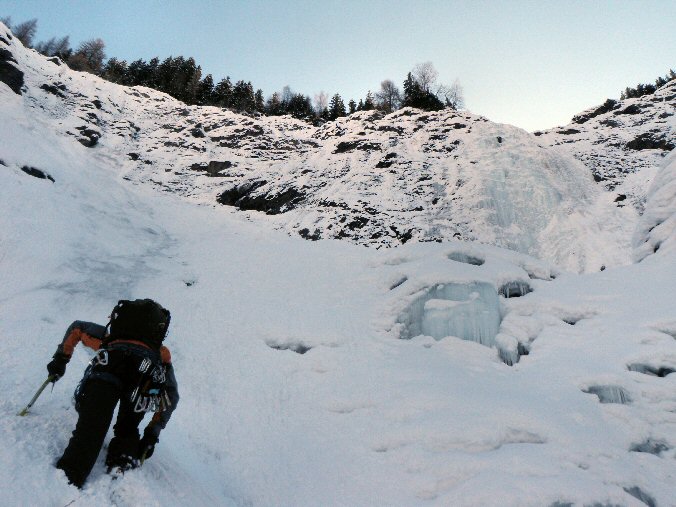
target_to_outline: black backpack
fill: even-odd
[[[151,299],[138,299],[133,301],[127,300],[120,300],[111,313],[109,325],[109,336],[104,342],[109,343],[116,340],[131,340],[143,342],[155,350],[159,350],[166,335],[170,321],[170,312]]]

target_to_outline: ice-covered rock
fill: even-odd
[[[636,261],[641,261],[653,254],[673,254],[676,250],[676,151],[667,157],[662,168],[656,176],[649,191],[645,211],[639,223],[634,236],[634,244],[635,248],[634,255]]]
[[[511,312],[519,297],[534,291],[534,286],[540,283],[548,283],[555,277],[551,265],[518,253],[478,244],[467,245],[458,241],[451,241],[447,251],[436,249],[434,244],[414,245],[399,248],[399,254],[386,257],[385,263],[393,272],[387,284],[392,307],[397,321],[387,326],[397,331],[393,335],[401,339],[410,339],[423,335],[439,341],[449,336],[475,342],[497,349],[497,354],[507,365],[515,364],[521,355],[527,355],[531,343],[542,329],[542,323],[531,317]],[[415,251],[415,255],[408,257],[406,251]]]
[[[499,328],[500,318],[498,299],[494,288],[488,284],[482,283],[472,284],[446,284],[433,290],[423,305],[421,323],[421,334],[440,339],[449,336],[455,336],[463,339],[477,342],[487,346],[492,346]]]
[[[631,403],[632,400],[627,390],[619,386],[611,385],[593,385],[585,389],[584,392],[596,395],[601,403],[626,404]]]

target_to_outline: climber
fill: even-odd
[[[108,446],[106,464],[109,472],[122,472],[136,467],[153,454],[160,432],[166,425],[179,400],[178,391],[169,349],[163,345],[170,321],[170,312],[150,299],[124,300],[118,302],[111,314],[109,324],[104,326],[90,322],[76,321],[71,324],[46,369],[54,382],[64,375],[68,363],[78,342],[97,351],[75,392],[74,399],[79,418],[68,445],[55,467],[64,471],[71,484],[81,488],[94,466],[110,425],[116,405],[120,403],[113,436]],[[138,427],[146,412],[155,412],[140,439]]]

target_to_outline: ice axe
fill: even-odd
[[[56,375],[50,375],[43,383],[37,391],[26,407],[17,414],[19,416],[25,416],[41,394],[47,386],[50,383],[56,380],[59,377]]]

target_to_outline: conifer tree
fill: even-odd
[[[219,82],[216,86],[214,90],[214,105],[224,108],[230,108],[232,103],[232,84],[229,77],[226,77]]]
[[[255,94],[254,99],[254,107],[255,111],[262,113],[266,112],[265,111],[265,104],[263,92],[261,89],[258,89]]]
[[[174,97],[188,104],[195,104],[197,100],[197,96],[201,78],[201,67],[197,65],[194,58],[190,57],[184,60],[177,70],[175,88],[176,88]]]
[[[199,105],[213,105],[214,85],[213,78],[211,74],[207,74],[204,78],[199,84],[197,93],[196,102]]]
[[[404,95],[403,100],[403,107],[416,107],[411,104],[416,102],[420,93],[420,90],[410,71],[403,84]]]
[[[162,61],[158,66],[156,78],[157,78],[157,87],[160,91],[171,94],[171,85],[176,65],[173,56],[170,56]]]
[[[284,111],[281,100],[279,92],[274,92],[271,97],[270,96],[266,102],[265,111],[268,115],[276,116],[283,115]]]
[[[331,99],[329,106],[329,119],[334,120],[340,117],[346,116],[346,111],[344,103],[340,95],[337,92]]]
[[[403,107],[413,107],[425,110],[438,110],[443,109],[444,105],[435,95],[428,91],[425,91],[419,83],[413,77],[411,72],[409,72],[406,79],[403,84],[404,92]]]
[[[255,109],[255,96],[251,82],[245,82],[241,80],[234,85],[232,92],[232,101],[231,106],[234,110],[244,112],[253,112]]]
[[[350,99],[349,104],[348,102],[349,114],[355,113],[357,109],[357,105],[353,99]]]
[[[122,84],[126,84],[127,74],[127,63],[124,61],[119,61],[117,58],[113,57],[108,60],[103,68],[102,74],[102,78],[115,83]]]
[[[367,111],[375,109],[375,103],[371,92],[370,89],[367,93],[367,95],[363,105],[363,110]]]
[[[158,70],[160,62],[158,57],[154,57],[148,63],[144,63],[143,71],[144,69],[143,82],[144,86],[153,87],[151,88],[157,89],[158,85]]]
[[[125,84],[132,86],[140,85],[154,88],[158,88],[157,79],[157,67],[159,64],[157,57],[150,61],[155,63],[154,70],[150,64],[141,59],[134,61],[127,66],[126,73]]]
[[[299,93],[294,95],[293,93],[286,106],[287,113],[292,115],[293,117],[309,121],[314,118],[314,111],[310,97]]]

